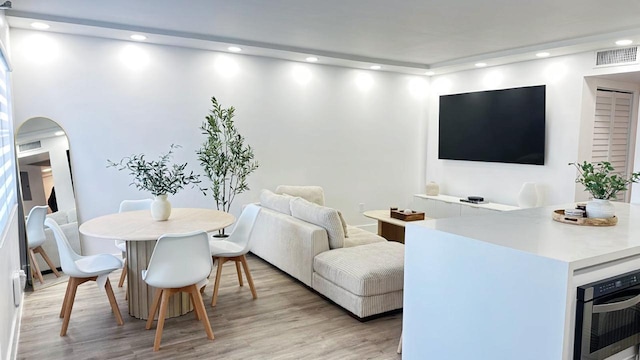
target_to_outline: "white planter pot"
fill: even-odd
[[[171,203],[167,199],[167,194],[155,196],[154,200],[151,204],[150,211],[151,209],[151,216],[154,220],[159,221],[166,221],[169,217],[171,213]]]
[[[588,204],[586,206],[587,218],[612,218],[615,214],[615,208],[613,204],[608,200],[598,199],[594,199],[586,203]]]

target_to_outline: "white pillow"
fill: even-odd
[[[291,215],[290,202],[293,197],[285,194],[281,195],[276,194],[269,190],[263,189],[260,194],[260,202],[261,206],[289,215]]]
[[[347,228],[347,224],[345,220],[341,211],[337,210],[340,220],[341,221],[344,233],[344,237],[346,238],[350,237],[348,235]]]
[[[278,194],[287,194],[296,197],[300,197],[306,200],[319,205],[324,206],[324,193],[322,187],[318,186],[299,186],[285,185],[281,185],[276,188],[275,193]]]
[[[301,198],[294,198],[291,202],[291,215],[297,218],[319,226],[323,228],[327,231],[329,243],[329,247],[332,249],[341,248],[344,246],[344,233],[341,221],[337,211],[334,209],[318,205]]]

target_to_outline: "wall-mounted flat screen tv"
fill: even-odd
[[[439,159],[544,165],[545,143],[545,85],[467,93],[439,96]]]

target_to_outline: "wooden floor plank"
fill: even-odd
[[[234,262],[225,263],[216,308],[209,306],[212,295],[215,270],[203,296],[206,309],[216,340],[208,340],[200,322],[196,320],[193,313],[166,320],[162,338],[162,347],[157,353],[152,352],[155,330],[145,330],[145,321],[128,316],[125,288],[113,288],[125,322],[123,326],[117,326],[104,291],[99,290],[93,282],[81,285],[78,289],[67,336],[59,337],[62,320],[58,317],[65,291],[66,282],[40,289],[25,296],[18,355],[18,359],[65,359],[69,360],[100,359],[340,359],[401,359],[396,351],[401,331],[402,313],[389,315],[363,323],[349,316],[343,309],[321,297],[290,277],[255,256],[249,255],[247,258],[259,298],[254,301],[248,286],[239,287]],[[111,283],[119,281],[120,271],[111,274]]]

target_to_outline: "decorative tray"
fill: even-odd
[[[425,216],[425,212],[418,212],[414,211],[413,210],[411,214],[406,214],[403,212],[396,210],[390,210],[390,217],[405,221],[411,221],[424,220]]]
[[[564,223],[587,226],[613,226],[617,224],[618,218],[615,216],[611,218],[591,218],[571,216],[567,216],[564,214],[564,210],[555,210],[552,214],[553,220]]]

